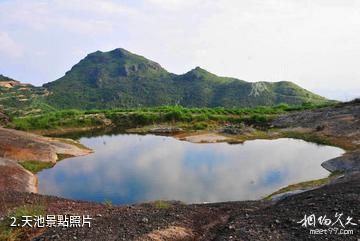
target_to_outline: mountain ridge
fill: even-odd
[[[89,54],[72,67],[64,76],[54,81],[42,85],[49,90],[50,94],[47,98],[49,104],[59,108],[78,108],[82,109],[150,106],[171,105],[178,104],[189,107],[249,107],[262,105],[267,106],[283,103],[298,105],[305,102],[322,103],[328,101],[323,97],[312,93],[291,82],[284,81],[276,82],[262,82],[251,83],[235,78],[218,76],[198,66],[183,74],[176,74],[169,72],[159,64],[140,55],[134,54],[127,50],[118,48],[107,52],[97,51]]]
[[[18,108],[26,108],[30,113],[34,106],[38,109],[100,109],[146,107],[169,105],[181,105],[187,107],[244,107],[269,106],[284,103],[291,105],[300,105],[307,102],[315,104],[327,103],[327,99],[304,89],[292,82],[287,81],[271,82],[260,81],[256,82],[248,82],[236,78],[219,76],[208,71],[198,66],[182,74],[176,74],[169,72],[159,64],[140,55],[134,54],[122,48],[118,48],[107,52],[98,51],[90,53],[77,63],[60,78],[54,81],[46,83],[41,88],[25,84],[0,74],[0,94],[2,98],[0,105],[4,109],[10,109],[16,113]]]

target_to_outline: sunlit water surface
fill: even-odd
[[[225,143],[207,144],[195,144],[168,137],[149,135],[122,135],[85,138],[80,139],[81,143],[93,149],[95,153],[87,156],[71,158],[57,163],[55,167],[39,172],[39,192],[74,199],[103,202],[110,201],[115,204],[122,204],[135,203],[156,200],[178,200],[189,203],[258,199],[263,197],[282,187],[295,183],[325,177],[330,174],[319,165],[324,161],[342,154],[344,150],[334,147],[324,146],[293,139],[261,140],[248,141],[243,144],[229,144]]]

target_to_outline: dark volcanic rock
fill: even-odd
[[[356,150],[358,151],[349,152],[340,157],[335,158],[322,163],[322,166],[326,169],[332,172],[338,171],[343,172],[345,172],[360,171],[360,150]]]
[[[155,128],[150,130],[150,133],[157,134],[163,134],[167,135],[179,133],[183,131],[183,129],[175,127],[165,127],[163,128]]]
[[[152,241],[169,240],[228,241],[233,240],[265,241],[272,240],[280,241],[331,240],[351,240],[357,241],[359,236],[360,212],[358,206],[360,199],[360,175],[356,174],[331,185],[285,198],[279,202],[273,203],[258,201],[229,202],[223,203],[188,205],[177,203],[170,203],[168,208],[158,208],[152,204],[146,204],[126,206],[112,206],[94,203],[75,201],[47,196],[14,192],[2,192],[0,200],[0,217],[4,217],[5,211],[4,207],[43,203],[46,204],[46,214],[91,215],[91,228],[48,228],[34,240],[73,240],[74,235],[79,240],[102,240],[106,241],[125,240],[148,240]],[[313,214],[318,218],[325,215],[334,222],[336,213],[343,213],[341,219],[345,224],[348,216],[354,218],[350,221],[358,226],[347,225],[345,229],[351,229],[355,233],[347,235],[338,235],[334,233],[325,235],[313,235],[309,233],[311,227],[303,227],[300,222],[305,216]],[[317,224],[318,229],[322,227],[318,222]]]
[[[237,125],[228,125],[223,128],[222,132],[226,134],[236,135],[240,135],[248,133],[250,133],[255,130],[254,129],[248,126],[245,126],[244,124],[241,124]]]
[[[271,124],[275,127],[298,127],[309,128],[317,131],[321,131],[326,134],[334,136],[351,137],[355,139],[354,137],[358,137],[360,141],[360,103],[356,101],[348,103],[340,104],[334,107],[329,107],[316,110],[310,110],[299,112],[292,113],[283,115],[275,119]]]
[[[350,143],[352,149],[356,149],[356,150],[348,152],[342,156],[327,161],[322,164],[323,167],[332,172],[337,171],[345,172],[358,171],[360,170],[360,103],[358,99],[351,102],[339,104],[333,107],[329,107],[315,110],[307,110],[307,111],[285,114],[275,119],[272,123],[273,127],[307,128],[314,132],[326,137],[331,138],[339,143]]]

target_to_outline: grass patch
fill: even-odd
[[[167,209],[171,206],[169,202],[162,200],[158,200],[153,203],[153,204],[156,209]]]
[[[22,216],[45,216],[45,209],[46,209],[44,205],[26,205],[18,207],[14,210],[14,211],[9,214],[4,220],[0,222],[0,240],[3,241],[15,241],[24,240],[29,232],[35,232],[40,230],[36,229],[35,229],[27,227],[13,227],[9,226],[13,223],[14,220],[10,218],[15,216],[16,220],[16,224],[21,224]]]
[[[36,115],[30,115],[22,117],[18,117],[14,118],[9,125],[9,127],[21,130],[35,130],[52,129],[72,127],[81,127],[98,126],[103,124],[102,121],[103,117],[99,115],[87,114],[83,111],[75,110],[63,110],[61,111],[55,111],[44,114]]]
[[[69,158],[74,157],[73,155],[69,154],[57,154],[58,159],[57,160],[58,162],[65,159]]]
[[[335,177],[343,175],[345,173],[342,171],[336,171],[332,172],[329,176],[330,177]]]
[[[302,182],[295,184],[289,185],[283,188],[282,188],[275,192],[264,198],[264,200],[271,200],[271,198],[275,195],[291,191],[302,189],[309,189],[321,186],[322,185],[328,184],[332,179],[343,174],[343,172],[337,171],[336,172],[332,172],[328,177],[320,179]]]
[[[103,126],[109,119],[115,126],[127,129],[162,123],[173,123],[184,122],[193,124],[214,121],[220,124],[244,122],[249,125],[253,125],[261,127],[267,127],[269,122],[275,116],[287,112],[298,111],[308,109],[314,109],[324,107],[324,105],[310,105],[290,106],[285,104],[281,104],[276,106],[262,106],[251,108],[225,108],[221,107],[209,108],[187,108],[179,105],[171,106],[129,108],[117,109],[91,110],[69,110],[53,111],[42,114],[14,117],[8,127],[23,130],[49,130],[66,128],[95,127]],[[200,128],[206,128],[198,124]]]
[[[193,129],[196,130],[204,130],[208,128],[208,124],[205,122],[197,122],[199,123],[196,123],[193,125]]]
[[[60,138],[62,139],[58,138],[56,138],[62,142],[72,145],[73,145],[79,148],[80,149],[91,150],[91,149],[83,145],[78,141],[72,140],[73,139]],[[61,155],[68,155],[66,154],[58,154],[58,156]]]
[[[287,138],[301,139],[302,140],[319,144],[325,145],[329,145],[333,146],[334,144],[329,140],[326,137],[320,136],[318,134],[306,132],[299,132],[289,131],[287,132],[283,132],[283,136]]]
[[[329,181],[329,177],[327,177],[325,178],[302,182],[295,184],[290,185],[286,187],[282,188],[275,192],[264,198],[264,200],[271,200],[272,197],[278,194],[301,189],[308,189],[320,186],[328,183]]]
[[[48,162],[37,161],[31,160],[33,161],[27,161],[19,162],[19,164],[23,166],[26,170],[28,170],[33,173],[35,174],[41,171],[42,170],[50,168],[54,166],[54,163]]]

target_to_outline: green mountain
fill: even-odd
[[[79,108],[83,109],[98,108],[130,107],[147,106],[172,105],[176,104],[193,107],[214,107],[218,106],[231,107],[238,107],[264,105],[273,105],[281,103],[296,104],[301,104],[305,102],[322,103],[328,100],[302,88],[291,82],[282,81],[273,83],[267,82],[250,83],[239,79],[218,76],[198,67],[182,75],[178,75],[168,72],[157,63],[123,49],[116,49],[108,52],[97,51],[88,55],[77,64],[61,78],[55,81],[43,85],[51,92],[47,99],[50,105],[60,108]]]

